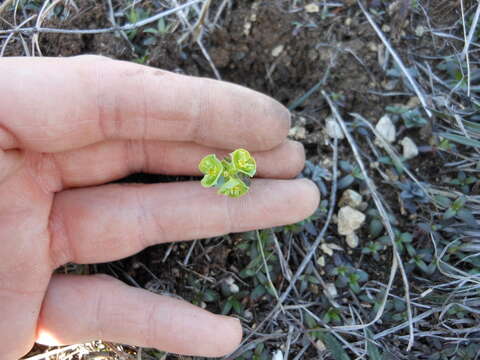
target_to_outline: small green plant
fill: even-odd
[[[476,227],[477,223],[472,213],[469,209],[465,208],[466,198],[462,196],[456,199],[448,209],[444,212],[443,216],[443,220],[447,220],[455,218],[462,220],[466,223],[472,226]]]
[[[200,162],[198,167],[204,176],[200,183],[207,188],[215,186],[219,188],[218,193],[234,198],[237,198],[246,194],[249,189],[249,179],[255,175],[256,171],[256,164],[255,160],[247,150],[241,149],[237,149],[222,161],[217,158],[215,154],[211,154],[204,157]]]
[[[337,324],[341,324],[342,321],[341,314],[340,310],[336,308],[332,307],[330,307],[325,313],[323,317],[323,321],[328,324],[330,323]]]
[[[478,179],[474,176],[467,176],[464,171],[460,171],[457,176],[457,177],[448,181],[449,184],[459,186],[461,190],[464,194],[469,194],[471,185],[477,182]]]
[[[397,229],[394,229],[395,237],[395,242],[397,249],[400,254],[404,254],[405,249],[410,256],[416,256],[416,251],[412,244],[413,239],[413,235],[408,232],[401,232]],[[391,244],[389,236],[382,236],[379,240],[380,243],[387,246]]]
[[[356,294],[360,292],[361,288],[360,284],[366,282],[368,279],[368,274],[364,271],[360,269],[354,269],[352,266],[342,265],[337,267],[332,270],[331,275],[335,276],[336,278],[335,284],[340,288],[344,288],[348,286],[352,291]]]
[[[406,266],[407,270],[412,270],[416,268],[429,275],[433,274],[436,269],[436,265],[432,258],[433,258],[431,249],[422,249],[418,250],[416,254],[412,256],[412,258],[407,262]]]
[[[348,161],[340,161],[339,164],[340,168],[346,175],[339,179],[338,184],[338,189],[343,189],[347,188],[355,182],[359,183],[364,181],[364,178],[359,167],[351,165]]]
[[[387,106],[386,110],[392,114],[392,119],[394,122],[400,117],[404,124],[406,128],[420,128],[426,125],[428,122],[423,116],[419,108],[415,108],[411,109],[405,106]]]
[[[364,254],[370,254],[376,261],[380,261],[380,252],[385,249],[385,245],[382,244],[376,241],[370,241],[362,250],[363,255]]]

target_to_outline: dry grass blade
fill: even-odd
[[[142,20],[131,24],[127,24],[119,27],[113,27],[98,29],[69,29],[51,28],[35,27],[21,28],[17,27],[13,29],[4,30],[0,30],[0,34],[23,33],[27,34],[46,33],[75,34],[98,34],[119,31],[127,31],[136,29],[155,22],[162,18],[178,12],[184,9],[206,0],[191,0],[189,2],[172,9],[164,11]]]
[[[13,1],[14,0],[6,0],[1,4],[0,5],[0,15],[6,10],[8,6],[10,6]]]
[[[429,117],[432,117],[432,112],[428,109],[428,105],[424,94],[415,80],[406,68],[402,61],[396,52],[386,38],[383,33],[379,28],[365,8],[361,0],[356,0],[359,6],[366,17],[368,21],[384,44],[386,48],[393,58],[405,76],[412,87],[414,91],[418,97],[425,111]]]
[[[328,95],[322,90],[322,94],[326,100],[333,114],[349,143],[358,164],[365,179],[367,185],[384,224],[392,244],[393,254],[393,259],[390,277],[386,292],[380,308],[375,317],[370,323],[363,325],[344,326],[335,328],[347,330],[363,329],[377,322],[381,317],[385,308],[387,297],[392,287],[394,278],[399,266],[405,290],[405,298],[407,309],[410,336],[407,351],[409,351],[413,345],[414,341],[414,331],[412,319],[412,314],[408,279],[399,253],[395,241],[395,235],[386,211],[380,198],[376,190],[376,186],[368,175],[364,164],[362,160],[356,144],[353,138],[347,128],[336,107]]]

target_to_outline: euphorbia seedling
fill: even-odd
[[[208,188],[214,186],[219,187],[218,194],[222,194],[233,198],[237,198],[247,193],[249,189],[249,177],[253,177],[256,172],[256,164],[255,160],[247,150],[243,149],[237,149],[227,157],[221,161],[217,158],[215,154],[211,154],[204,157],[199,164],[199,170],[205,175],[201,181],[201,185]]]

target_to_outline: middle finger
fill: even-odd
[[[170,175],[200,175],[198,164],[202,157],[214,153],[220,159],[227,155],[229,151],[212,148],[192,143],[178,142],[144,141],[109,141],[88,146],[78,150],[60,153],[46,154],[47,160],[52,160],[56,165],[63,188],[67,188],[97,185],[116,180],[133,173],[143,172]],[[257,173],[259,177],[285,179],[295,177],[303,169],[305,156],[303,147],[299,142],[287,141],[272,150],[261,152],[252,153],[257,162]]]

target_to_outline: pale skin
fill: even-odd
[[[179,75],[139,65],[92,56],[64,59],[0,58],[0,282],[0,360],[17,359],[29,351],[35,341],[51,345],[78,343],[97,339],[161,349],[169,352],[210,357],[224,356],[237,348],[242,336],[241,324],[237,319],[216,315],[179,300],[128,286],[106,275],[81,276],[52,274],[55,269],[68,262],[84,264],[117,260],[138,252],[148,246],[161,243],[196,239],[297,222],[310,215],[318,207],[318,189],[309,180],[292,180],[303,168],[304,152],[300,144],[285,139],[289,126],[289,113],[283,106],[262,94],[228,83]],[[135,172],[188,175],[200,175],[196,165],[203,156],[214,152],[219,157],[239,147],[250,150],[257,161],[258,178],[254,179],[249,194],[239,199],[232,199],[216,194],[215,190],[202,188],[198,182],[166,183],[147,185],[105,184]]]

